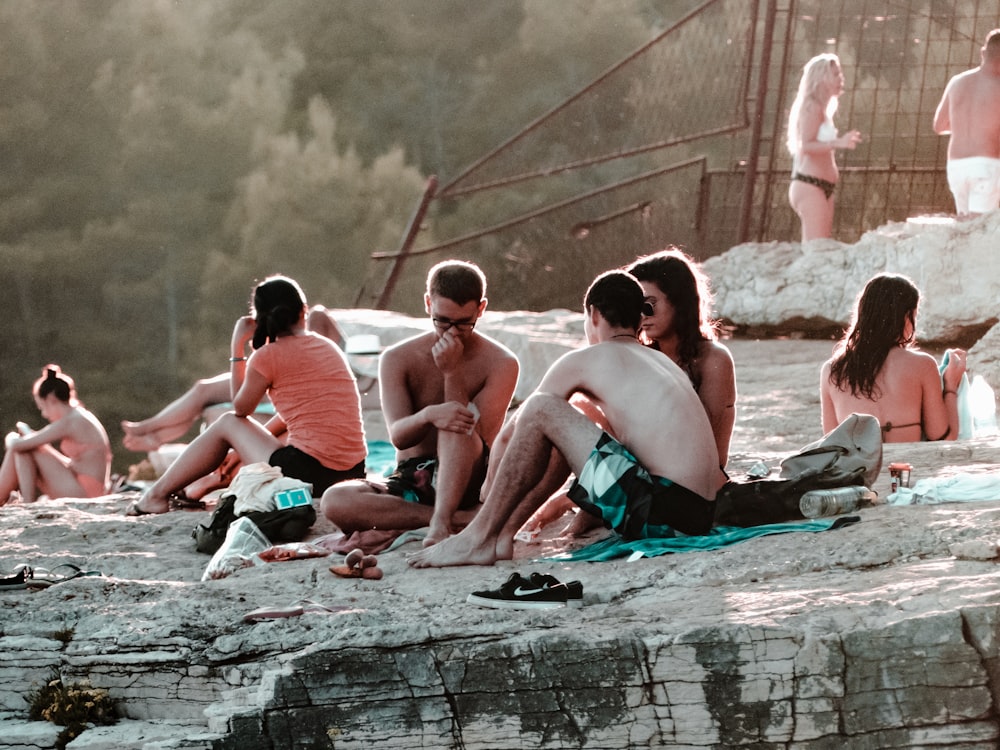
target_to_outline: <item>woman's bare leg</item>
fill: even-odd
[[[229,373],[223,373],[211,378],[199,380],[180,397],[169,404],[152,417],[137,422],[123,421],[121,425],[125,433],[123,444],[131,450],[142,452],[154,450],[161,445],[184,435],[199,418],[206,407],[214,404],[228,402],[231,398],[231,377]]]
[[[218,467],[231,449],[235,450],[245,463],[266,462],[274,451],[283,444],[256,421],[228,412],[214,422],[190,444],[134,506],[134,511],[138,513],[162,513],[169,510],[168,496]]]
[[[322,335],[336,343],[339,347],[343,348],[345,343],[345,337],[338,325],[330,310],[321,305],[314,305],[310,309],[307,315],[307,319],[306,324],[309,331]]]
[[[31,451],[16,454],[16,462],[22,499],[26,502],[32,502],[37,499],[38,490],[52,498],[77,497],[88,497],[89,495],[69,465],[69,458],[55,450],[52,446],[46,445]]]
[[[832,197],[827,199],[823,190],[815,186],[799,181],[792,181],[789,190],[789,200],[791,206],[801,220],[803,242],[814,239],[831,237],[834,213],[834,201]]]
[[[18,479],[15,462],[15,457],[17,454],[13,451],[7,450],[0,465],[0,507],[10,501],[12,494],[18,490]],[[11,433],[16,437],[16,433]]]

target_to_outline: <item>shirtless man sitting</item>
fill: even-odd
[[[957,213],[960,217],[983,213],[996,209],[1000,203],[1000,28],[990,31],[981,50],[981,65],[950,78],[935,114],[934,129],[937,134],[950,134],[947,168],[948,182],[955,199]]]
[[[345,533],[370,529],[410,529],[430,526],[424,545],[429,546],[446,538],[479,508],[480,490],[486,471],[489,451],[501,427],[517,383],[519,364],[511,350],[474,329],[487,306],[485,276],[475,264],[453,260],[436,264],[428,274],[425,306],[435,330],[412,337],[386,349],[380,357],[379,374],[381,404],[391,440],[397,451],[397,468],[385,485],[364,481],[345,482],[330,488],[322,497],[322,512]]]
[[[585,329],[589,346],[566,354],[554,363],[516,415],[514,430],[478,515],[458,534],[409,558],[414,568],[476,564],[487,565],[513,557],[513,535],[546,498],[570,471],[577,475],[569,493],[571,499],[628,539],[707,533],[713,524],[715,492],[725,481],[708,417],[686,374],[669,358],[640,344],[636,336],[644,300],[642,289],[634,277],[620,270],[600,275],[587,292],[584,303]],[[568,402],[577,393],[583,394],[601,410],[616,440]],[[563,475],[553,470],[553,460],[562,461]]]

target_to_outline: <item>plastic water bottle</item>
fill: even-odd
[[[973,436],[977,437],[997,434],[998,430],[995,396],[994,391],[981,375],[976,375],[972,380],[969,390],[969,405],[972,416],[973,428]]]
[[[807,518],[816,518],[832,516],[853,511],[860,507],[873,504],[877,497],[877,493],[865,486],[857,485],[829,489],[813,490],[808,491],[802,495],[799,505],[801,513]]]

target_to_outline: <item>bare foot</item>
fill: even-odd
[[[228,486],[229,482],[216,470],[205,476],[195,480],[184,489],[184,493],[189,500],[200,500],[211,491]]]
[[[154,434],[146,435],[141,435],[126,433],[122,441],[124,446],[128,449],[135,452],[150,452],[159,448],[161,444]]]
[[[443,541],[451,536],[451,528],[433,523],[429,527],[428,532],[422,542],[423,547],[429,547]]]
[[[602,525],[603,520],[591,514],[581,510],[575,516],[565,528],[563,534],[568,537],[578,537],[583,535],[595,528]]]
[[[137,516],[155,514],[161,514],[170,511],[169,502],[167,498],[160,498],[151,496],[147,491],[140,500],[133,503],[126,509],[125,515],[130,516]]]
[[[136,422],[126,420],[122,420],[120,424],[123,431],[128,435],[141,436],[147,434],[150,430],[145,427],[144,421]]]
[[[407,561],[410,566],[416,568],[443,567],[467,565],[492,565],[498,560],[495,544],[491,543],[481,546],[477,545],[467,537],[463,538],[462,533],[448,538],[409,556]]]

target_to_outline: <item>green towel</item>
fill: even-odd
[[[623,557],[639,552],[647,558],[677,552],[714,550],[753,538],[768,535],[795,532],[817,532],[830,530],[858,522],[861,518],[857,516],[842,516],[801,522],[770,524],[745,528],[737,527],[716,527],[705,536],[684,536],[626,541],[618,533],[572,552],[561,553],[545,559],[564,561],[605,561]]]

